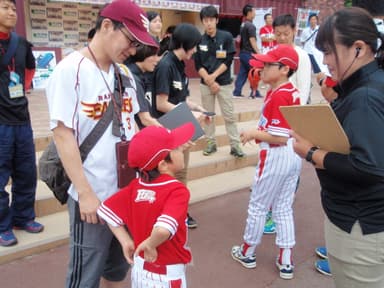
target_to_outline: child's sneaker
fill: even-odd
[[[324,259],[328,259],[327,252],[327,251],[326,247],[322,246],[320,246],[316,248],[315,251],[318,256]]]
[[[244,267],[249,269],[257,267],[256,266],[256,256],[250,256],[248,257],[243,255],[242,250],[242,244],[241,246],[235,245],[237,246],[233,246],[231,251],[231,255],[234,260],[237,261],[244,266]]]
[[[330,269],[329,263],[327,259],[322,259],[315,262],[315,266],[317,271],[325,275],[332,276]]]
[[[26,232],[33,233],[38,233],[43,231],[44,227],[43,225],[33,220],[31,220],[22,226],[14,226],[14,229],[19,230],[25,230]]]
[[[262,233],[267,234],[272,234],[276,233],[276,227],[275,222],[271,219],[273,218],[271,218],[267,220],[264,227],[264,232]]]
[[[9,231],[1,232],[0,235],[0,245],[5,247],[7,246],[11,246],[17,244],[18,241],[17,240],[12,230],[7,230]]]
[[[279,259],[279,257],[277,257],[276,261],[276,265],[280,272],[280,278],[288,280],[293,279],[294,273],[294,265],[290,264],[280,264]]]

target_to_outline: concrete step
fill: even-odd
[[[68,243],[69,227],[69,221],[67,211],[63,211],[40,217],[35,219],[45,225],[45,230],[41,233],[33,234],[15,230],[15,234],[18,240],[18,244],[10,247],[0,247],[0,264],[7,263],[17,259],[31,255],[40,253],[61,245]],[[234,171],[221,173],[190,181],[188,185],[191,193],[191,198],[190,202],[194,203],[248,187],[251,185],[255,167],[250,166],[248,167],[240,168]]]
[[[35,234],[28,233],[24,231],[14,230],[15,234],[18,240],[18,244],[10,247],[0,247],[0,264],[6,263],[16,259],[43,252],[58,246],[68,243],[69,227],[69,221],[67,212],[60,212],[35,219],[45,225],[45,228],[43,232]]]

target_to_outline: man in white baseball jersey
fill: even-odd
[[[121,247],[107,226],[100,223],[97,214],[99,203],[116,192],[118,179],[115,145],[120,142],[123,135],[130,141],[135,132],[134,115],[139,109],[136,98],[134,79],[130,75],[122,76],[115,63],[123,63],[127,57],[134,54],[140,44],[157,46],[144,25],[146,13],[130,0],[116,0],[104,7],[96,22],[96,33],[88,46],[69,55],[58,64],[50,77],[46,92],[51,120],[50,124],[57,149],[66,172],[72,183],[69,189],[68,208],[70,220],[70,257],[66,284],[67,288],[84,287],[122,287],[129,267],[121,251]],[[108,106],[113,108],[113,120],[92,149],[83,163],[80,156],[79,147],[106,112]],[[127,81],[117,81],[118,77]]]
[[[299,105],[300,101],[299,92],[288,79],[296,70],[298,66],[298,54],[291,45],[280,45],[266,54],[254,54],[250,64],[261,68],[261,80],[265,83],[270,85],[270,89],[267,93],[258,127],[241,133],[241,140],[243,144],[254,139],[260,146],[259,161],[254,178],[251,195],[248,207],[248,216],[243,237],[244,241],[241,245],[232,247],[231,256],[247,268],[256,268],[256,246],[261,242],[267,212],[272,206],[273,218],[276,224],[276,243],[280,250],[276,263],[280,273],[280,277],[284,279],[293,279],[293,272],[292,249],[295,244],[295,232],[292,206],[296,187],[301,168],[301,161],[293,149],[292,140],[289,135],[290,127],[279,110],[279,106]]]
[[[132,283],[131,287],[161,287],[186,288],[185,265],[191,261],[191,252],[186,248],[187,234],[187,211],[190,194],[186,186],[175,178],[175,173],[184,167],[184,156],[183,151],[194,133],[194,127],[190,122],[170,131],[163,127],[152,126],[146,127],[134,136],[130,144],[128,155],[128,162],[131,167],[136,168],[140,176],[120,191],[102,203],[98,211],[98,215],[105,219],[114,234],[121,243],[125,256],[129,263],[134,263],[131,275]]]

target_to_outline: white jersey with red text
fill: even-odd
[[[136,247],[143,241],[149,237],[154,227],[162,227],[168,230],[171,234],[171,238],[157,247],[158,257],[154,263],[148,263],[138,264],[141,268],[136,267],[134,275],[145,275],[139,272],[143,269],[152,273],[162,275],[162,279],[166,281],[170,280],[170,275],[167,275],[167,271],[174,271],[176,266],[180,264],[184,266],[191,261],[191,251],[186,247],[187,237],[187,230],[186,221],[188,204],[190,196],[187,186],[167,174],[163,174],[151,182],[145,182],[141,178],[135,179],[126,187],[121,190],[110,198],[103,202],[97,213],[111,225],[116,226],[126,225],[131,233]],[[137,278],[147,283],[154,277],[144,278],[143,280],[141,276]],[[152,284],[147,287],[164,287]],[[140,254],[141,260],[144,255]]]
[[[115,67],[111,65],[108,72],[99,70],[95,63],[85,57],[80,52],[75,51],[63,59],[55,68],[49,79],[46,91],[50,115],[50,128],[53,129],[57,127],[59,121],[63,122],[65,126],[72,129],[79,146],[95,126],[106,110],[108,105],[112,98],[110,90],[113,94],[115,87]],[[91,150],[83,164],[85,174],[93,190],[101,201],[118,191],[117,182],[116,156],[115,147],[110,145],[121,140],[112,134],[112,125],[111,123],[102,136]],[[132,138],[135,132],[134,115],[140,110],[136,99],[135,82],[131,75],[127,75],[130,80],[132,87],[126,88],[122,95],[123,101],[121,117],[128,141]],[[69,189],[69,193],[77,202],[78,196],[73,185]],[[127,70],[119,72],[124,74]]]
[[[259,160],[254,178],[250,200],[248,206],[248,214],[246,222],[246,226],[243,237],[245,243],[243,253],[248,256],[254,255],[256,247],[260,242],[263,234],[266,216],[271,206],[273,218],[276,224],[276,244],[281,248],[292,248],[295,244],[295,237],[292,205],[295,191],[298,179],[301,169],[301,159],[293,150],[292,140],[289,136],[290,127],[279,110],[279,106],[300,105],[300,96],[298,90],[289,82],[281,85],[274,90],[268,91],[265,101],[258,127],[259,130],[265,131],[275,136],[281,136],[289,138],[286,145],[281,145],[271,144],[264,142],[260,142]]]

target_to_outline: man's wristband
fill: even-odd
[[[312,157],[313,159],[313,154],[317,149],[318,151],[319,147],[314,146],[312,147],[311,147],[307,153],[306,158],[305,156],[305,160],[313,164],[313,165],[317,165],[316,164],[313,160]]]

